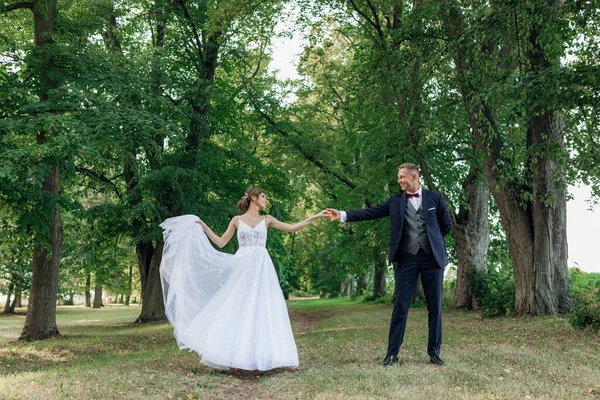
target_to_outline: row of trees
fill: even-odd
[[[570,305],[567,260],[566,212],[567,185],[578,177],[597,186],[598,176],[591,167],[595,154],[588,143],[597,143],[598,87],[598,38],[593,27],[598,21],[597,2],[564,3],[559,1],[492,2],[427,1],[364,1],[328,2],[320,25],[315,26],[301,66],[305,80],[297,102],[286,110],[289,115],[273,127],[295,146],[303,142],[309,157],[303,156],[331,178],[326,189],[333,203],[342,208],[374,204],[397,191],[394,167],[406,160],[419,164],[426,187],[443,192],[451,205],[458,270],[456,306],[470,308],[474,303],[467,278],[485,265],[490,239],[490,220],[500,219],[514,272],[516,287],[516,312],[535,315],[568,311]],[[384,230],[373,224],[373,244],[384,242]],[[282,123],[288,124],[289,135],[284,135]]]
[[[0,181],[2,200],[7,209],[8,228],[31,244],[33,258],[28,314],[21,338],[43,338],[58,334],[55,312],[59,265],[72,262],[82,268],[111,269],[107,262],[117,258],[108,254],[124,236],[134,242],[142,291],[142,307],[139,323],[165,318],[158,269],[163,246],[158,224],[170,215],[196,212],[212,224],[222,223],[235,212],[235,201],[249,183],[261,185],[285,199],[288,185],[280,173],[262,161],[250,144],[254,124],[239,97],[247,81],[267,67],[265,49],[279,4],[274,1],[197,2],[175,1],[94,2],[53,0],[3,4],[2,133],[2,169]],[[64,259],[65,231],[76,245],[70,260]]]
[[[170,216],[192,212],[218,228],[236,213],[235,203],[247,186],[261,186],[269,193],[272,214],[281,219],[301,219],[309,212],[328,206],[345,209],[374,205],[397,191],[396,166],[410,160],[420,165],[425,186],[443,193],[451,206],[454,231],[447,244],[458,266],[455,306],[471,308],[475,302],[467,277],[496,258],[487,257],[491,235],[507,245],[516,281],[516,311],[534,315],[566,311],[570,306],[568,292],[566,220],[567,183],[580,179],[597,186],[598,58],[598,4],[594,1],[444,1],[336,0],[289,2],[278,0],[131,0],[69,1],[37,0],[29,2],[0,2],[0,65],[0,207],[3,215],[2,248],[11,269],[25,283],[30,266],[31,284],[18,290],[28,290],[29,306],[22,339],[43,338],[59,334],[54,315],[60,270],[80,280],[94,274],[96,288],[125,281],[123,292],[131,293],[130,249],[134,247],[143,301],[138,323],[165,318],[158,271],[163,244],[158,223]],[[387,274],[385,254],[388,221],[383,220],[360,224],[328,225],[293,235],[270,234],[269,245],[285,292],[300,288],[333,292],[355,275],[360,289],[372,280],[374,297],[385,295]],[[297,11],[297,23],[310,28],[297,81],[279,82],[267,70],[275,27],[286,6]]]

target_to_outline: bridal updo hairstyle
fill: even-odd
[[[238,202],[237,205],[238,209],[243,212],[246,212],[251,204],[252,198],[260,196],[265,191],[261,189],[253,187],[254,188],[248,188],[245,193]]]

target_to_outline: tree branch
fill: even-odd
[[[249,78],[245,78],[247,79],[251,79],[256,77],[260,69],[262,61],[262,59],[264,55],[264,51],[266,47],[266,42],[262,42],[261,47],[259,59],[256,67],[254,71]]]
[[[376,8],[370,0],[367,0],[367,4],[368,4],[374,17],[375,21],[375,27],[382,42],[383,44],[384,38],[384,34],[381,28],[381,24],[378,17]]]
[[[367,14],[363,12],[359,9],[354,1],[355,0],[350,0],[351,3],[356,12],[361,16],[370,24],[377,30],[378,34],[380,34],[380,38],[383,39],[381,30],[379,26],[373,21],[369,18]]]
[[[124,200],[120,192],[115,184],[109,179],[90,170],[86,168],[76,166],[75,169],[78,172],[82,173],[82,174],[90,176],[102,182],[107,183],[112,186],[113,190],[119,198],[120,200]],[[120,174],[116,176],[118,177],[124,174]]]
[[[188,21],[191,27],[196,43],[197,48],[201,59],[203,58],[203,47],[195,25],[191,16],[186,8],[183,0],[179,0],[178,3],[180,6],[183,12],[185,17]]]
[[[19,9],[28,9],[32,10],[35,4],[34,2],[16,2],[18,3],[13,3],[3,7],[0,7],[0,11],[3,12],[8,12]]]
[[[268,115],[264,112],[251,100],[252,104],[255,109],[272,127],[292,144],[304,157],[304,158],[312,163],[323,171],[334,176],[339,180],[352,189],[356,189],[356,184],[354,183],[348,178],[330,169],[322,162],[318,160],[311,154],[306,151],[297,143],[291,138],[289,132],[286,131],[280,128],[276,122]]]

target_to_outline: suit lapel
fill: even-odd
[[[407,203],[406,191],[402,192],[399,197],[400,225],[400,231],[402,231],[404,222],[405,215]]]
[[[428,212],[429,206],[429,200],[428,191],[423,188],[422,191],[421,195],[422,199],[421,203],[421,207],[423,211],[424,215],[425,223],[427,223]]]

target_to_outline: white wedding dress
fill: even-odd
[[[240,249],[234,254],[223,253],[214,249],[200,224],[196,223],[199,218],[190,214],[166,219],[161,225],[164,231],[164,247],[160,271],[166,314],[174,329],[174,334],[180,348],[196,351],[201,357],[201,362],[211,367],[220,369],[235,368],[247,370],[268,370],[279,367],[298,366],[298,355],[283,294],[271,259],[266,249],[267,228],[264,219],[252,229],[240,217],[237,235]]]

